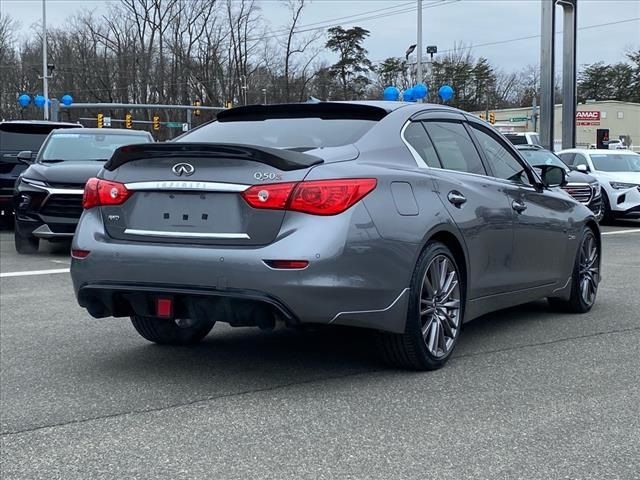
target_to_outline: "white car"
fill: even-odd
[[[605,219],[610,219],[618,217],[640,217],[640,155],[628,150],[580,149],[568,149],[556,153],[570,168],[589,174],[597,179],[601,185],[603,192],[602,196],[605,209]]]

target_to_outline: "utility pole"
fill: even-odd
[[[417,52],[417,83],[422,83],[423,79],[422,60],[423,41],[422,36],[422,0],[417,0],[417,44],[416,48]],[[419,101],[422,102],[422,100]]]
[[[47,45],[47,37],[46,14],[46,0],[42,0],[42,21],[43,25],[42,52],[43,72],[42,76],[43,84],[43,95],[45,99],[45,104],[43,108],[44,116],[44,120],[49,120],[48,89],[48,78]]]

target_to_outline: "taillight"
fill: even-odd
[[[243,192],[242,196],[248,204],[255,208],[266,209],[274,209],[278,210],[285,209],[290,195],[297,183],[286,183],[259,185],[253,186]]]
[[[317,215],[336,215],[348,209],[373,190],[377,183],[376,179],[334,179],[330,180],[322,180],[260,185],[253,186],[243,192],[242,196],[249,205],[255,208],[282,210],[290,210]]]
[[[288,207],[291,210],[317,215],[336,215],[351,207],[374,189],[377,183],[376,179],[342,179],[338,180],[325,180],[300,182],[294,191]]]
[[[104,206],[119,205],[123,203],[130,197],[131,193],[122,183],[104,180],[95,178],[91,178],[86,182],[83,199],[83,208],[87,209],[98,206]]]

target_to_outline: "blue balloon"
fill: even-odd
[[[36,95],[34,98],[34,102],[35,106],[39,108],[43,108],[46,102],[45,97],[41,95]]]
[[[403,93],[403,100],[406,102],[411,102],[415,101],[414,92],[412,88],[408,88],[410,89],[406,89]]]
[[[67,94],[65,94],[61,99],[61,103],[66,106],[70,106],[73,102],[73,98],[71,95]]]
[[[417,83],[412,89],[414,93],[414,97],[417,99],[421,99],[425,98],[428,94],[428,88],[425,84],[421,83]]]
[[[23,94],[18,97],[18,102],[21,107],[27,107],[31,102],[31,98],[30,96],[26,94]]]
[[[397,101],[400,97],[400,92],[398,88],[394,86],[389,86],[384,89],[383,94],[383,99],[387,101]]]
[[[452,87],[448,85],[443,85],[439,90],[439,95],[443,101],[447,101],[454,97],[454,91]]]

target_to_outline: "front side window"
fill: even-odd
[[[432,143],[427,134],[421,122],[411,122],[404,131],[404,138],[412,147],[429,167],[436,168],[440,168],[441,166]]]
[[[505,147],[499,139],[482,128],[473,125],[472,128],[475,135],[478,140],[481,147],[484,152],[488,163],[495,177],[521,184],[530,184],[528,173],[525,167],[513,153]]]
[[[582,165],[588,166],[587,160],[585,156],[581,154],[577,154],[576,153],[575,158],[573,165],[576,167]]]
[[[571,152],[566,152],[568,153],[561,153],[558,155],[563,162],[564,163],[568,166],[573,166],[574,164],[576,154]]]
[[[442,164],[442,168],[457,171],[477,174],[482,175],[486,175],[486,171],[471,138],[462,123],[454,122],[448,122],[426,121],[424,125],[430,136]]]

